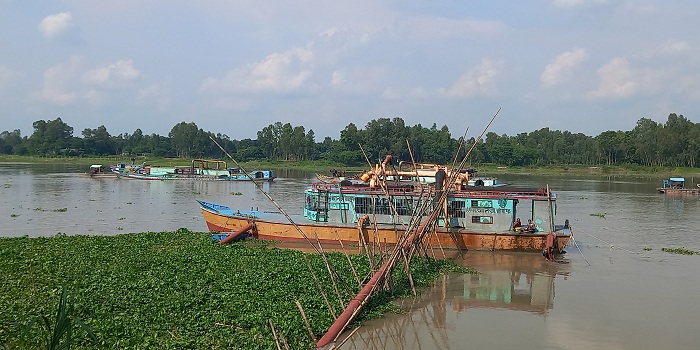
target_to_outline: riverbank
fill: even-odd
[[[175,232],[151,232],[104,236],[73,236],[59,235],[49,238],[0,238],[0,275],[4,276],[0,288],[0,340],[0,348],[37,348],[51,334],[37,325],[24,335],[22,329],[34,316],[45,316],[53,323],[62,287],[66,287],[72,309],[70,316],[80,318],[96,331],[98,343],[105,347],[122,349],[275,348],[275,341],[270,326],[270,320],[292,348],[311,348],[314,344],[295,301],[302,305],[314,334],[319,338],[334,320],[319,289],[319,283],[336,314],[343,310],[326,266],[318,255],[265,246],[266,242],[258,241],[219,245],[207,234],[181,229]],[[335,252],[327,255],[343,282],[336,281],[345,304],[359,290],[353,270],[362,278],[370,272],[366,255],[349,255],[352,267],[343,253]],[[386,311],[396,311],[392,299],[410,294],[411,289],[405,273],[400,267],[394,274],[394,294],[380,293],[369,302],[357,321],[379,317]],[[445,272],[465,270],[448,261],[414,258],[411,267],[412,279],[419,285],[426,285]],[[73,348],[92,348],[96,346],[82,330],[75,330]],[[307,265],[307,260],[313,268],[313,276]]]
[[[581,176],[609,176],[613,175],[626,176],[636,176],[666,178],[673,176],[691,176],[700,177],[700,168],[627,165],[558,165],[525,167],[515,166],[506,166],[488,163],[473,166],[482,174],[500,174],[557,175],[567,174]],[[240,163],[246,170],[261,169],[293,169],[318,172],[326,174],[330,168],[353,172],[367,170],[367,166],[347,166],[339,163],[324,161],[264,161],[256,160]],[[31,163],[53,164],[58,163],[91,165],[89,164],[101,164],[106,165],[120,163],[131,163],[131,157],[121,156],[95,157],[40,157],[30,156],[0,155],[0,162]],[[145,163],[157,166],[186,166],[191,164],[191,159],[152,157],[138,157],[133,160],[137,164]],[[231,168],[236,166],[232,161],[225,159]]]

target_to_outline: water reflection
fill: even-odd
[[[472,275],[455,274],[442,276],[432,287],[424,291],[416,299],[408,299],[398,302],[407,312],[401,315],[390,315],[382,319],[367,322],[342,344],[341,349],[458,349],[464,347],[464,329],[473,328],[473,313],[487,312],[495,309],[508,316],[500,324],[507,329],[515,320],[533,318],[546,318],[549,311],[554,308],[555,293],[554,291],[555,279],[569,274],[569,265],[564,262],[560,263],[546,262],[538,254],[513,253],[470,252],[462,258],[455,256],[450,257],[456,262],[478,270],[480,274]]]

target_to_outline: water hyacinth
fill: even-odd
[[[269,248],[261,241],[218,246],[209,233],[196,233],[181,229],[175,232],[153,232],[107,236],[69,236],[62,234],[49,238],[0,238],[0,274],[4,277],[0,285],[0,338],[11,348],[37,348],[46,337],[45,330],[35,326],[23,335],[21,331],[37,314],[53,318],[60,296],[59,286],[65,286],[70,292],[72,317],[79,318],[96,333],[97,343],[110,348],[169,349],[198,348],[277,348],[269,325],[271,320],[277,332],[281,332],[292,348],[312,348],[314,344],[295,301],[302,305],[314,334],[321,336],[334,320],[306,263],[307,258],[336,314],[343,310],[325,264],[319,256],[298,251]],[[393,308],[392,300],[412,291],[403,268],[397,268],[394,274],[395,289],[392,294],[384,292],[373,297],[359,320],[376,317]],[[346,256],[342,253],[328,253],[328,257],[340,277],[336,279],[342,299],[346,303],[359,289]],[[429,283],[443,271],[460,269],[449,262],[414,257],[411,268],[413,279],[420,284]],[[72,348],[95,348],[95,342],[87,332],[77,329],[72,334]],[[360,279],[370,273],[367,255],[349,255]]]

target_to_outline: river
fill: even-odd
[[[557,220],[569,219],[574,231],[576,245],[570,245],[564,258],[558,262],[546,262],[536,253],[465,252],[462,256],[447,252],[454,261],[481,271],[479,275],[446,275],[417,298],[402,301],[407,313],[369,322],[355,332],[340,348],[347,349],[634,349],[697,349],[700,345],[700,256],[666,253],[661,248],[684,248],[700,252],[700,235],[697,231],[700,221],[700,196],[672,196],[655,193],[662,178],[590,177],[563,174],[556,176],[500,175],[499,181],[526,187],[550,186],[558,195]],[[107,235],[131,232],[167,231],[185,228],[195,231],[207,231],[195,198],[247,209],[275,210],[276,206],[250,182],[154,181],[80,178],[79,173],[87,170],[75,166],[36,164],[0,163],[0,236],[51,236],[57,233]],[[301,212],[303,205],[302,189],[315,177],[311,173],[280,171],[275,182],[260,184],[282,208],[291,213]],[[686,179],[694,184],[699,179]]]

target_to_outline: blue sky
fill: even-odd
[[[116,0],[0,0],[0,131],[20,129],[23,135],[31,135],[33,121],[61,118],[80,136],[83,129],[104,125],[111,134],[131,133],[139,127],[144,133],[165,135],[179,122],[195,122],[198,127],[236,139],[256,138],[258,130],[278,121],[315,130],[317,142],[328,136],[337,139],[341,130],[351,122],[362,129],[372,119],[402,117],[407,125],[447,125],[455,138],[469,128],[469,136],[479,135],[497,109],[503,108],[489,131],[510,135],[547,128],[595,136],[606,130],[631,130],[641,117],[664,123],[670,113],[681,114],[698,124],[700,117],[700,2],[667,0],[399,1],[360,0],[356,1]]]

